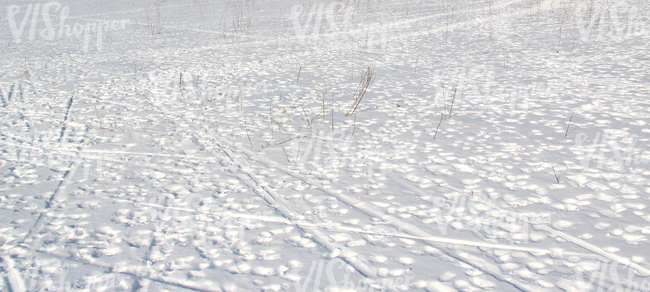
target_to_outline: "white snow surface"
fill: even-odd
[[[445,1],[421,0],[346,0],[333,2],[264,0],[138,0],[33,2],[1,0],[0,9],[0,291],[608,291],[650,291],[650,213],[650,142],[649,62],[650,4],[642,1],[492,0]],[[364,76],[370,72],[372,81],[358,103]]]

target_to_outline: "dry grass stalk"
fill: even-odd
[[[333,107],[331,110],[331,123],[332,131],[334,131],[334,122],[333,111]]]
[[[122,130],[123,133],[124,131],[114,120],[114,124],[121,130]],[[115,119],[117,120],[118,118],[116,114],[113,115],[115,115]]]
[[[352,135],[354,135],[356,131],[356,114],[355,112],[354,118],[353,131]]]
[[[245,129],[250,145],[252,149],[253,147],[252,142],[251,140],[247,129],[246,116],[244,116],[245,120],[244,121],[245,125]]]
[[[105,130],[112,131],[114,130],[106,128],[103,126],[103,122],[101,117],[98,111],[97,105],[96,107],[95,105],[96,114],[99,121],[99,127],[97,127],[101,130],[102,134],[105,134]]]
[[[289,120],[289,122],[293,122],[292,121],[285,107],[283,107],[283,109]]]
[[[239,95],[240,107],[240,111],[243,111],[243,98],[242,89],[240,85],[239,87]]]
[[[291,163],[284,147],[282,147],[282,149],[286,157],[289,164],[290,166],[291,164]]]
[[[297,78],[297,84],[299,81],[300,74],[302,67],[302,65],[299,70],[299,72]]]
[[[326,89],[326,91],[322,93],[318,92],[318,91],[315,84],[313,82],[313,87],[317,94],[317,96],[321,96],[322,100],[322,116],[325,117],[325,94],[327,91]]]
[[[456,92],[459,84],[460,79],[459,81],[458,79],[458,81],[455,88],[454,93],[452,100],[448,117],[450,118],[452,113],[454,103],[455,99]]]
[[[355,100],[352,106],[346,115],[347,116],[354,114],[356,110],[366,92],[369,85],[374,81],[375,73],[371,70],[369,66],[368,66],[354,94]]]
[[[271,137],[271,142],[269,143],[270,145],[273,144],[274,140],[274,132],[273,125],[272,108],[270,103],[269,106],[269,117],[270,121]]]
[[[441,118],[439,124],[436,129],[433,140],[435,141],[437,134],[439,128],[444,117],[444,114],[441,113]]]
[[[309,119],[303,106],[301,104],[301,107],[305,116],[305,118],[310,128],[310,140],[313,142],[313,133],[312,124],[312,120]],[[313,143],[312,144],[312,151],[313,149]]]
[[[332,131],[334,131],[334,115],[333,117],[334,110],[333,106],[334,96],[332,96],[330,108],[331,108],[331,117],[332,127]]]

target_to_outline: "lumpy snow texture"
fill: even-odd
[[[447,1],[418,0],[284,1],[143,0],[31,2],[9,0],[0,2],[0,271],[2,291],[425,291],[650,291],[649,234],[650,153],[648,52],[650,4],[642,1],[529,0]]]

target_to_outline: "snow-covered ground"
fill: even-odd
[[[649,63],[650,3],[641,1],[493,0],[482,1],[356,0],[331,2],[264,0],[141,0],[37,2],[2,0],[0,4],[0,241],[1,291],[582,291],[650,291],[650,215],[647,208],[650,198],[650,93]]]

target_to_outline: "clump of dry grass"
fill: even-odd
[[[160,34],[162,33],[161,16],[161,8],[162,4],[166,3],[167,0],[161,0],[157,1],[154,1],[153,6],[147,9],[147,16],[146,14],[147,22],[147,30],[148,28],[150,34],[153,35]],[[155,9],[156,13],[155,21],[154,19],[150,19],[150,14],[153,9]]]

